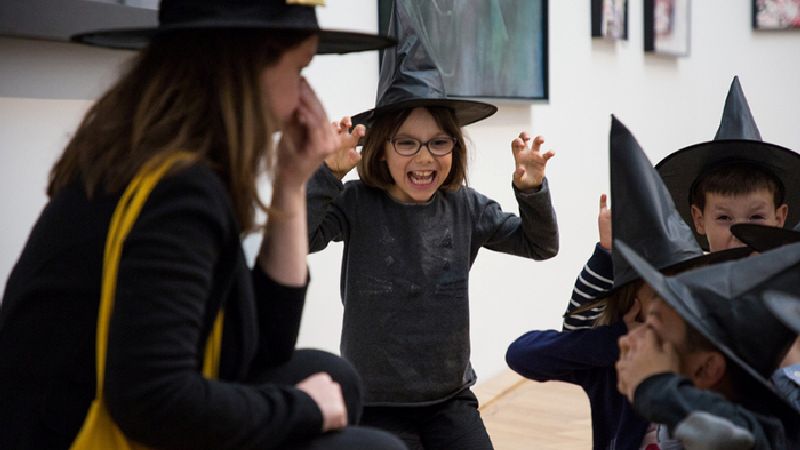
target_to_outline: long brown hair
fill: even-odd
[[[385,190],[395,183],[383,158],[387,144],[411,113],[414,108],[407,108],[402,110],[387,112],[377,116],[366,134],[361,159],[357,167],[359,177],[366,185],[380,188]],[[454,191],[467,183],[467,149],[463,133],[456,120],[454,112],[448,108],[439,106],[435,107],[425,107],[433,117],[440,129],[456,140],[452,155],[452,165],[450,171],[440,189]]]
[[[133,59],[127,71],[87,112],[75,134],[50,172],[47,194],[52,197],[68,184],[79,180],[90,198],[100,190],[109,193],[121,191],[145,162],[179,151],[195,153],[199,161],[204,161],[220,176],[227,187],[242,231],[253,229],[256,209],[267,210],[257,191],[257,179],[262,170],[269,169],[272,152],[272,134],[277,128],[269,112],[263,109],[260,75],[264,68],[276,62],[284,51],[301,43],[310,34],[293,32],[272,33],[261,30],[221,30],[210,32],[189,31],[173,32],[159,36]]]

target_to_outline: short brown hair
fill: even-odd
[[[198,161],[206,162],[226,184],[242,232],[255,228],[255,209],[267,210],[258,195],[257,178],[269,165],[272,154],[272,133],[278,128],[269,111],[263,111],[260,76],[263,69],[275,63],[285,51],[298,45],[312,34],[305,32],[242,30],[188,31],[161,34],[133,59],[127,71],[87,112],[73,137],[50,172],[47,194],[52,197],[70,183],[80,181],[89,197],[101,190],[109,193],[121,191],[142,165],[154,158],[181,151],[194,153]]]
[[[402,125],[414,108],[406,108],[401,110],[386,112],[376,116],[366,135],[362,152],[362,158],[357,167],[360,179],[367,185],[385,190],[395,183],[383,158],[387,143]],[[457,122],[453,110],[449,108],[440,106],[434,107],[425,107],[442,130],[456,140],[452,155],[453,160],[451,169],[440,189],[454,191],[467,183],[467,152],[465,140],[462,131]]]
[[[772,194],[775,208],[779,207],[784,202],[784,188],[780,179],[767,169],[750,162],[736,161],[721,164],[714,167],[701,174],[694,183],[690,192],[690,204],[702,210],[705,206],[707,193],[712,193],[724,195],[742,195],[764,190]]]

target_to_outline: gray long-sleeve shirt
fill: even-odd
[[[558,252],[558,230],[546,179],[539,191],[526,193],[515,190],[521,216],[502,211],[498,203],[465,186],[453,192],[439,191],[425,204],[406,204],[395,201],[383,190],[366,186],[360,181],[351,181],[343,185],[324,164],[308,182],[308,215],[311,252],[323,250],[330,241],[344,241],[341,277],[341,293],[344,309],[341,354],[354,364],[364,379],[367,405],[423,405],[445,400],[476,381],[470,363],[468,285],[469,271],[481,247],[534,259],[548,259]]]

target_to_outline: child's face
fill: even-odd
[[[452,152],[442,156],[433,156],[427,146],[423,146],[414,156],[403,156],[397,153],[392,143],[388,141],[385,145],[383,160],[385,160],[395,184],[389,187],[388,192],[391,197],[398,201],[406,203],[426,203],[445,181],[451,169],[452,163]],[[424,108],[415,108],[391,139],[404,138],[412,138],[424,143],[439,137],[449,138],[449,135],[440,129],[433,116]]]
[[[699,234],[707,236],[710,252],[746,246],[730,233],[730,225],[741,223],[751,223],[779,227],[783,227],[788,211],[788,207],[785,203],[776,209],[772,194],[767,190],[760,190],[740,195],[726,195],[714,193],[706,193],[706,202],[703,211],[693,204],[691,208],[695,230]]]
[[[711,387],[703,372],[708,352],[699,350],[691,351],[687,343],[687,325],[683,318],[669,305],[656,294],[646,310],[645,325],[653,331],[658,341],[663,344],[670,344],[675,350],[678,356],[680,369],[680,374],[692,380],[697,387],[704,388]]]

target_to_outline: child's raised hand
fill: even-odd
[[[513,140],[511,144],[512,152],[514,156],[516,165],[516,169],[513,174],[513,182],[517,189],[524,190],[537,189],[542,185],[545,174],[545,168],[547,163],[556,153],[549,151],[542,154],[540,150],[544,140],[540,135],[535,138],[531,138],[529,134],[523,131],[519,135],[519,137]]]
[[[607,194],[601,194],[599,204],[598,222],[599,240],[600,245],[605,249],[610,251],[612,248],[612,230],[611,209],[608,208],[607,203]]]
[[[360,124],[353,128],[350,116],[345,116],[338,122],[332,122],[332,126],[334,130],[341,139],[341,144],[335,153],[328,156],[325,160],[326,165],[340,180],[351,170],[357,165],[361,158],[361,156],[356,149],[359,139],[365,135],[366,130],[364,125]]]

